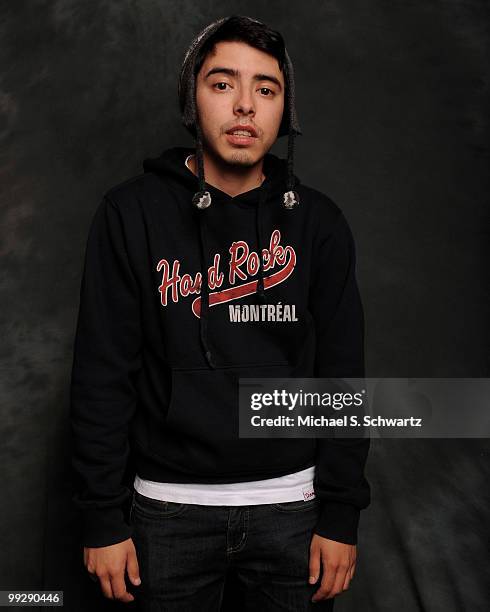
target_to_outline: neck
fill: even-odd
[[[210,154],[204,148],[203,153],[203,159],[205,178],[206,182],[233,197],[240,194],[260,186],[265,178],[263,171],[263,158],[252,166],[240,166],[230,164]],[[195,154],[189,159],[188,164],[192,172],[197,176],[197,160]]]

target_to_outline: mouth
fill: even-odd
[[[255,129],[251,126],[235,126],[226,132],[227,139],[231,144],[240,145],[249,145],[254,143],[257,139],[257,133]]]

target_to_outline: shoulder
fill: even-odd
[[[105,192],[103,197],[122,212],[131,209],[140,205],[140,203],[157,196],[161,191],[163,184],[153,172],[145,172],[127,179],[111,187]]]
[[[314,223],[323,228],[332,228],[338,223],[345,220],[343,212],[340,206],[330,196],[319,190],[304,184],[300,184],[297,188],[300,199],[300,206],[303,205],[314,222]]]
[[[301,184],[297,187],[300,198],[300,205],[303,204],[309,211],[312,228],[313,243],[319,248],[327,243],[331,244],[342,245],[347,248],[353,248],[355,243],[354,235],[350,223],[343,210],[332,198],[319,190]]]

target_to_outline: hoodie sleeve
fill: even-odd
[[[315,377],[364,378],[364,314],[355,275],[355,247],[352,233],[344,216],[340,211],[328,236],[320,238],[316,253],[316,269],[310,295],[310,308],[315,322],[316,336]],[[314,531],[319,535],[345,544],[356,544],[360,511],[370,504],[370,486],[364,475],[364,469],[370,445],[370,438],[345,438],[317,438],[314,490],[321,503],[321,515]]]
[[[73,502],[82,512],[84,526],[83,533],[83,546],[98,547],[117,543],[131,537],[131,527],[125,522],[123,505],[131,493],[122,483],[129,454],[128,425],[137,405],[133,378],[140,366],[140,348],[141,338],[138,288],[128,260],[119,209],[106,195],[96,211],[88,235],[80,294],[80,303],[74,348],[70,395],[70,418],[72,438],[72,465],[76,482]]]

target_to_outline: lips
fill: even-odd
[[[226,131],[226,133],[230,135],[235,131],[245,131],[249,132],[251,137],[257,137],[257,133],[254,127],[250,125],[235,125],[235,126]]]

